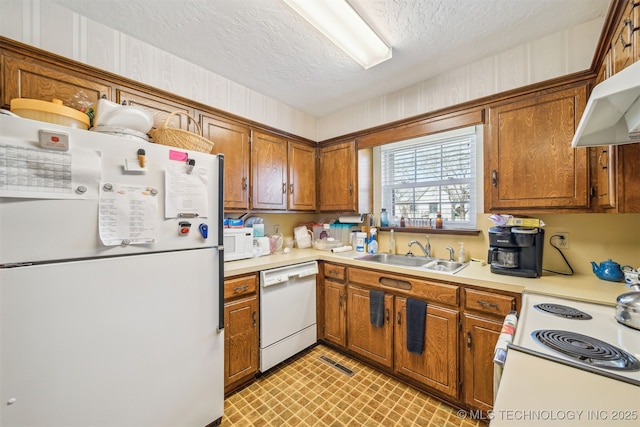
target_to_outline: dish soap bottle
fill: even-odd
[[[458,261],[462,263],[466,262],[467,258],[466,257],[466,253],[463,242],[457,242],[460,244],[460,248],[458,254]]]

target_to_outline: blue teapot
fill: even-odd
[[[599,266],[594,262],[591,262],[593,271],[596,276],[600,279],[605,280],[616,282],[622,281],[624,278],[624,274],[619,264],[610,260],[601,262]]]

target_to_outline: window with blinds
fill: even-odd
[[[437,212],[441,212],[445,226],[460,228],[474,228],[476,220],[476,133],[475,126],[463,129],[382,146],[380,150],[380,171],[381,205],[395,218],[405,217],[406,226],[424,227],[430,224],[434,226]]]

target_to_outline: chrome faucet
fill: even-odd
[[[411,249],[411,248],[414,244],[418,245],[424,254],[425,258],[430,258],[430,253],[431,249],[429,241],[429,237],[427,234],[427,242],[426,247],[422,245],[419,241],[415,240],[413,240],[408,243],[409,248]]]
[[[454,250],[451,246],[447,246],[446,248],[449,252],[449,261],[454,261]]]

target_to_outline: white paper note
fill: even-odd
[[[207,169],[200,167],[194,167],[191,173],[187,173],[187,168],[185,164],[177,163],[174,165],[170,165],[165,171],[165,186],[166,190],[165,207],[165,218],[175,218],[184,217],[191,218],[195,217],[204,218],[208,217],[208,199],[209,195],[207,189]]]
[[[0,148],[0,197],[10,197],[52,199],[95,199],[99,196],[97,191],[101,173],[101,160],[100,153],[92,150],[74,149],[68,152],[55,151],[15,144],[11,144],[9,138],[3,138]]]
[[[157,240],[158,222],[158,202],[157,189],[141,186],[107,183],[101,185],[99,204],[99,230],[101,241],[107,246],[134,244],[145,244],[152,243]]]

